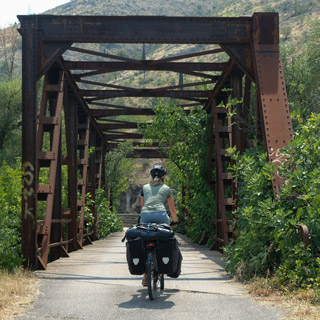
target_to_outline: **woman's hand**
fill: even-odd
[[[170,227],[175,228],[177,226],[178,222],[176,221],[171,221],[170,226]]]

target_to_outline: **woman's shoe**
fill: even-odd
[[[142,282],[143,287],[144,286],[148,286],[148,284],[147,280],[143,279]]]

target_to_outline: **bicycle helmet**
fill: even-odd
[[[154,178],[156,177],[161,178],[166,174],[166,170],[162,165],[157,164],[153,165],[153,166],[150,171],[151,176]]]

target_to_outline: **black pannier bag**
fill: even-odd
[[[128,266],[129,270],[132,275],[141,275],[145,272],[146,256],[146,252],[145,243],[142,238],[138,238],[133,240],[128,240],[126,243],[126,254]]]
[[[149,241],[161,239],[171,238],[174,236],[174,232],[171,230],[156,224],[152,224],[150,225],[143,225],[133,226],[129,228],[126,232],[125,237],[127,240],[132,239],[141,238],[147,241]]]
[[[176,238],[172,238],[168,239],[162,239],[157,241],[157,245],[156,248],[158,268],[159,272],[165,274],[170,274],[175,272],[177,268],[179,253],[180,252]]]
[[[179,249],[179,253],[177,266],[175,272],[174,272],[170,274],[168,274],[169,277],[174,278],[178,278],[180,276],[181,272],[181,267],[183,258],[181,253]]]

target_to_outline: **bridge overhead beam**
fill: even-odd
[[[168,155],[165,153],[155,149],[151,149],[145,148],[143,149],[134,149],[133,153],[126,155],[127,158],[136,158],[153,159],[151,158],[160,159],[164,159],[168,158]]]
[[[125,109],[121,108],[117,109],[118,108],[110,109],[91,109],[90,113],[93,117],[97,118],[106,117],[118,116],[123,115],[153,115],[155,114],[153,110],[154,109],[148,108],[144,109],[134,108],[129,108],[129,107]]]
[[[190,98],[204,98],[209,97],[213,94],[210,91],[204,90],[203,91],[199,90],[180,91],[176,90],[162,90],[156,91],[147,89],[143,89],[138,91],[134,90],[79,90],[79,94],[83,97],[89,97],[106,98],[129,97],[168,97],[181,99]]]
[[[207,44],[222,43],[250,43],[252,27],[252,17],[246,17],[227,18],[219,17],[173,17],[151,16],[60,16],[39,15],[37,16],[23,15],[19,15],[18,18],[22,24],[29,22],[29,21],[36,22],[37,29],[41,31],[41,39],[44,41],[85,42],[134,43],[186,43],[199,44],[203,43]]]
[[[96,70],[110,72],[127,70],[156,71],[173,71],[177,72],[200,71],[223,71],[226,66],[226,63],[183,62],[175,62],[153,63],[156,62],[152,60],[148,60],[140,64],[139,63],[125,62],[115,62],[85,61],[65,61],[64,64],[66,69],[73,70]]]

